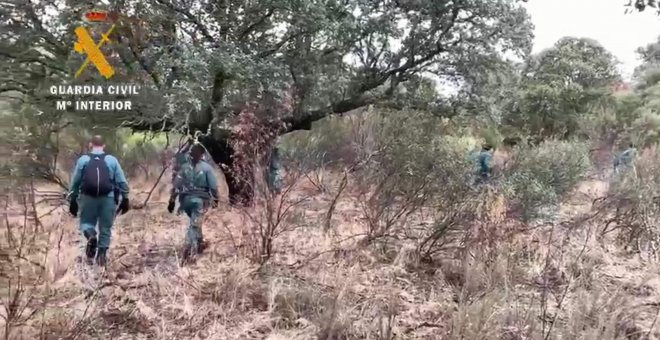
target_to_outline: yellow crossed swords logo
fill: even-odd
[[[107,32],[102,34],[102,38],[96,45],[88,32],[83,26],[74,29],[79,41],[74,44],[75,51],[81,54],[87,54],[87,57],[85,61],[75,74],[75,78],[77,78],[91,62],[99,72],[102,75],[107,79],[111,78],[114,74],[114,70],[108,62],[100,50],[100,49],[105,43],[110,41],[109,36],[115,28],[115,24],[113,24]]]

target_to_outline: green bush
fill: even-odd
[[[571,191],[578,183],[584,179],[591,168],[588,144],[584,142],[572,141],[552,141],[546,141],[535,147],[521,147],[516,150],[511,161],[511,167],[505,175],[504,185],[506,189],[507,197],[515,202],[523,219],[528,220],[539,217],[545,217],[549,209],[556,208],[563,197]]]
[[[633,121],[627,134],[627,138],[635,143],[639,146],[651,146],[660,143],[660,115],[654,112],[644,111],[637,119]]]
[[[485,128],[480,131],[480,135],[484,141],[484,142],[489,144],[495,148],[499,148],[502,144],[503,138],[501,133],[494,127],[488,127],[486,128]]]
[[[625,127],[618,122],[618,114],[613,111],[605,111],[600,113],[584,115],[580,117],[578,122],[580,129],[580,135],[585,138],[597,142],[607,140],[608,137],[617,135],[623,132]]]

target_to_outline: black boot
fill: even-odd
[[[183,248],[182,257],[182,265],[193,263],[195,260],[195,256],[197,251],[193,245],[186,243]]]
[[[87,240],[86,251],[87,262],[88,264],[92,264],[95,257],[96,257],[97,253],[97,248],[98,242],[96,236],[94,235],[90,232],[87,231],[83,233]]]
[[[96,259],[96,262],[98,266],[105,267],[107,264],[107,248],[99,248],[98,251]]]
[[[198,243],[197,252],[197,254],[201,254],[207,249],[208,245],[208,243],[204,241],[206,240],[200,239]]]

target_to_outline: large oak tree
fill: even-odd
[[[565,37],[558,41],[551,47],[527,59],[521,69],[521,75],[515,95],[510,98],[509,105],[505,119],[506,123],[522,129],[528,134],[540,137],[566,137],[574,135],[578,130],[578,123],[580,116],[597,110],[600,106],[612,104],[611,88],[620,78],[615,57],[595,40],[585,38]]]
[[[55,0],[0,0],[0,93],[14,90],[23,94],[23,100],[45,112],[54,110],[54,97],[46,91],[50,85],[105,82],[91,66],[79,79],[71,77],[85,57],[73,52],[74,28],[82,24],[81,15],[92,8],[119,12],[111,44],[103,49],[118,73],[111,81],[143,83],[143,89],[133,111],[81,117],[106,125],[121,124],[140,130],[177,130],[192,134],[197,131],[216,162],[231,166],[235,158],[231,142],[238,113],[250,106],[263,118],[283,124],[277,133],[310,128],[312,122],[331,114],[339,114],[368,105],[391,100],[400,84],[429,75],[460,80],[475,63],[508,54],[523,57],[531,50],[532,28],[529,17],[517,0],[155,0],[117,0],[98,7],[91,1]],[[227,177],[232,202],[251,189],[228,172]],[[92,30],[98,33],[107,29],[109,25],[100,25]]]

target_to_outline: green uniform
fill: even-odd
[[[217,200],[218,196],[217,180],[210,165],[204,161],[199,161],[193,168],[191,158],[186,155],[179,155],[177,158],[177,165],[173,174],[173,180],[175,184],[172,190],[171,199],[179,198],[179,212],[183,211],[189,218],[189,223],[186,234],[186,246],[192,254],[199,252],[201,244],[203,240],[202,227],[202,222],[204,214],[210,205],[211,200]]]
[[[636,148],[629,148],[623,152],[614,159],[614,169],[615,173],[619,173],[623,169],[629,169],[633,167],[633,162],[636,155]]]
[[[271,192],[278,194],[281,192],[282,186],[282,173],[281,175],[282,167],[278,148],[274,148],[272,152],[269,164],[268,171],[268,184]]]
[[[479,155],[478,158],[480,174],[480,176],[484,179],[488,178],[490,176],[492,168],[491,161],[492,163],[492,158],[493,156],[491,151],[482,150]]]
[[[490,178],[492,170],[492,159],[493,155],[492,151],[488,150],[482,150],[478,154],[473,155],[473,160],[475,161],[477,177],[474,183],[476,185],[486,182]]]
[[[98,224],[98,248],[106,252],[110,245],[112,233],[112,228],[115,216],[117,197],[120,193],[123,198],[127,198],[129,191],[128,184],[123,171],[119,163],[116,158],[110,155],[106,155],[104,159],[109,171],[109,175],[115,189],[106,196],[98,197],[89,196],[80,193],[83,174],[83,170],[90,161],[89,155],[83,155],[78,160],[71,179],[70,196],[70,200],[74,201],[79,200],[80,208],[80,232],[87,237],[96,237]],[[102,154],[102,151],[95,150],[90,154]]]
[[[112,234],[112,228],[115,216],[116,205],[113,197],[93,197],[85,195],[80,195],[80,230],[83,235],[96,235],[96,227],[98,222],[98,247],[101,249],[108,249],[110,245]]]

